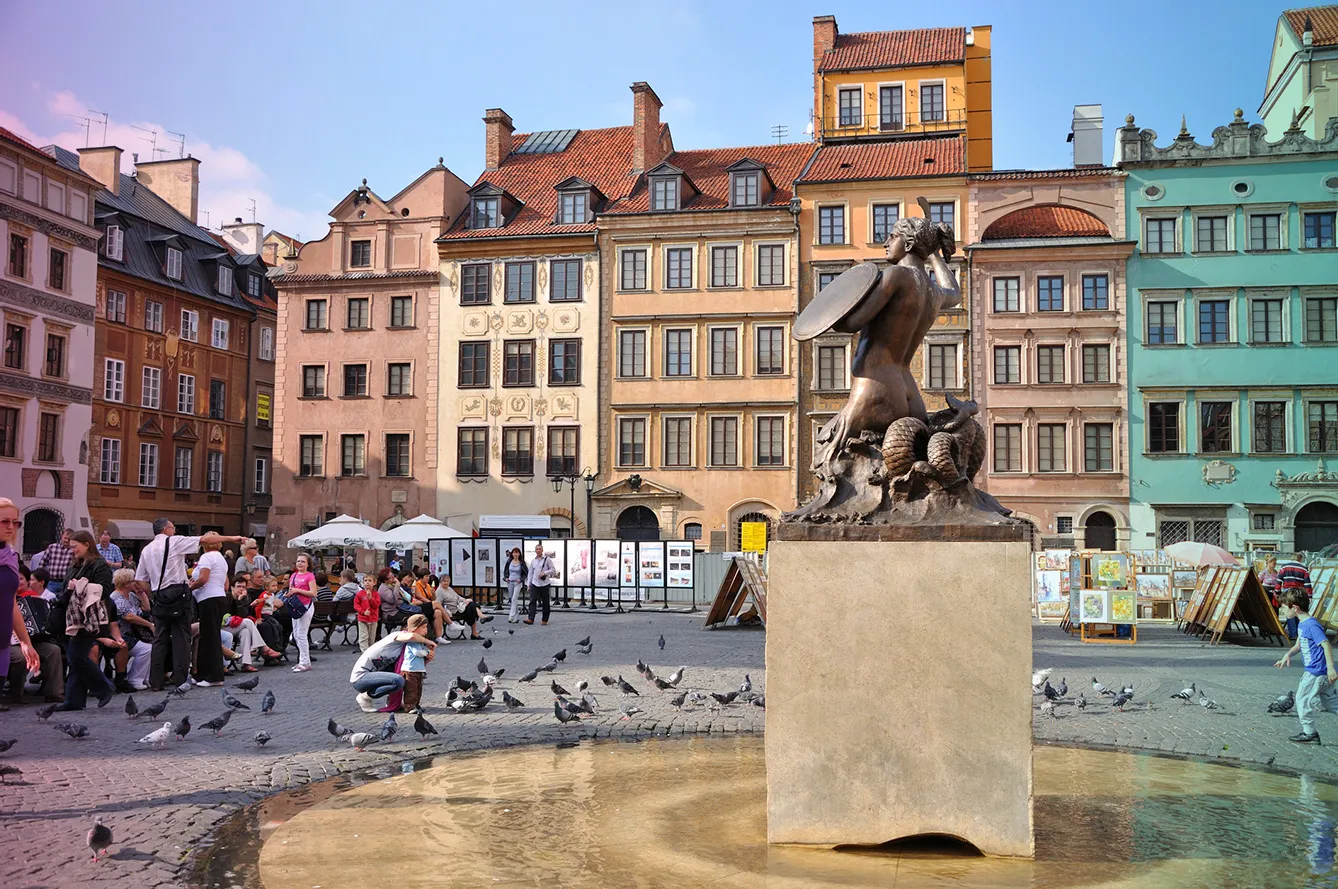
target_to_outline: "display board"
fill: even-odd
[[[427,547],[430,573],[436,577],[448,576],[450,571],[450,543],[453,538],[429,540]]]
[[[740,524],[741,550],[745,552],[765,552],[767,548],[767,522],[742,522]]]
[[[567,567],[566,577],[568,586],[582,588],[588,588],[592,586],[592,540],[569,540],[566,547]]]
[[[474,559],[475,581],[474,586],[487,587],[502,585],[499,576],[498,546],[496,540],[480,538],[474,541]]]
[[[1261,584],[1253,567],[1224,566],[1221,572],[1223,576],[1222,589],[1218,602],[1214,608],[1213,619],[1208,628],[1211,633],[1211,643],[1216,645],[1233,620],[1257,630],[1261,636],[1276,637],[1280,644],[1286,645],[1285,632],[1271,603]]]
[[[517,537],[496,538],[498,553],[499,567],[504,567],[514,550],[520,549],[522,560],[524,556],[524,539]],[[506,578],[500,570],[497,585],[503,588],[507,586]],[[522,578],[523,583],[528,578]]]
[[[665,587],[664,570],[664,543],[659,541],[647,541],[640,544],[638,557],[640,586],[648,588],[661,588]]]
[[[594,570],[593,585],[598,588],[613,588],[619,586],[620,542],[616,540],[596,540],[593,545],[595,566]]]
[[[451,540],[450,547],[450,582],[453,587],[460,588],[476,586],[475,579],[473,545],[473,538],[459,538]]]
[[[506,587],[502,569],[512,548],[520,548],[527,565],[532,563],[538,544],[552,559],[556,575],[550,582],[552,586],[582,589],[625,589],[630,599],[642,591],[693,587],[695,580],[694,543],[688,540],[634,542],[630,541],[581,539],[451,538],[428,541],[427,548],[430,570],[435,576],[448,578],[455,588]]]
[[[1312,586],[1310,613],[1327,628],[1332,629],[1338,616],[1338,567],[1330,564],[1316,564],[1309,568]]]
[[[765,627],[767,616],[767,575],[752,559],[737,557],[732,558],[705,621],[705,626],[709,628],[727,624],[730,618],[753,612]],[[745,613],[744,606],[750,603],[752,607]]]
[[[665,569],[666,585],[671,588],[691,588],[693,579],[694,548],[690,542],[682,541],[680,542],[666,542],[665,547],[666,552],[665,561],[666,565]]]

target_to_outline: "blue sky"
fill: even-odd
[[[766,144],[773,124],[787,124],[791,141],[801,140],[811,104],[811,18],[834,13],[842,31],[992,24],[995,168],[1066,166],[1071,161],[1067,135],[1073,104],[1103,103],[1108,158],[1114,129],[1130,111],[1167,140],[1176,134],[1182,112],[1201,142],[1239,106],[1255,121],[1277,17],[1287,5],[1267,0],[1159,3],[1138,7],[1046,2],[766,2],[431,3],[65,2],[57,25],[46,3],[0,0],[0,124],[36,140],[81,148],[88,108],[109,112],[108,140],[148,160],[152,137],[134,126],[159,130],[157,146],[176,151],[167,130],[185,134],[187,151],[202,159],[201,205],[213,226],[258,206],[258,221],[310,240],[322,236],[327,211],[365,176],[374,190],[389,197],[444,155],[447,166],[471,183],[483,166],[483,109],[502,106],[521,130],[600,127],[631,123],[631,82],[645,80],[657,90],[678,148]],[[102,123],[94,123],[91,144],[102,143]]]

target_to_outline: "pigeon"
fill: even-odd
[[[1121,689],[1121,693],[1127,694],[1131,697],[1133,696],[1135,691],[1134,686],[1132,682],[1125,684]]]
[[[269,715],[274,709],[276,702],[276,698],[272,690],[267,690],[262,698],[261,711],[262,715]]]
[[[414,731],[420,735],[420,739],[424,740],[430,735],[437,735],[438,733],[424,715],[420,707],[416,712],[416,716],[413,727]]]
[[[670,702],[673,707],[681,710],[684,704],[687,694],[686,690],[673,698]]]
[[[657,676],[651,667],[647,665],[643,675],[646,680],[653,682],[657,677]]]
[[[585,708],[581,705],[559,697],[559,701],[564,709],[568,712],[579,716],[587,712]]]
[[[272,736],[268,732],[261,730],[252,737],[257,747],[261,747],[263,748],[268,741],[272,740]]]
[[[259,673],[257,673],[237,683],[233,688],[246,692],[252,691],[258,686],[260,679]]]
[[[7,780],[9,776],[13,776],[21,778],[23,772],[17,766],[7,765],[0,765],[0,784],[7,784]]]
[[[659,650],[663,651],[665,649],[666,641],[662,633],[658,640],[658,646]]]
[[[751,702],[753,705],[765,710],[765,695],[758,695],[753,698]]]
[[[1112,703],[1112,707],[1118,709],[1122,712],[1125,705],[1131,701],[1133,695],[1122,692],[1116,695]]]
[[[749,675],[745,673],[745,678],[739,689],[740,694],[746,694],[752,691],[752,683]]]
[[[600,677],[600,681],[607,687],[613,687],[618,685],[618,681],[612,677],[605,675]]]
[[[1047,679],[1042,689],[1043,693],[1047,700],[1047,703],[1051,703],[1059,698],[1060,696],[1057,690],[1052,687],[1048,679]]]
[[[567,649],[565,648],[552,655],[552,660],[558,662],[564,662],[566,658],[567,654]]]
[[[589,683],[584,679],[580,679],[577,683],[577,694],[583,694],[589,687]]]
[[[574,721],[579,721],[579,716],[568,712],[556,698],[554,704],[554,714],[560,723],[565,724]]]
[[[1053,700],[1048,699],[1041,704],[1040,711],[1043,716],[1055,717],[1055,706]]]
[[[39,721],[46,722],[56,710],[59,705],[55,703],[43,707],[36,711],[36,716]]]
[[[588,635],[576,643],[577,646],[587,646],[591,645],[591,637],[592,636]]]
[[[1061,678],[1061,684],[1057,690],[1061,698],[1068,696],[1068,687],[1066,682],[1066,678]]]
[[[1267,712],[1278,714],[1285,714],[1291,711],[1295,704],[1295,695],[1293,691],[1288,691],[1285,695],[1281,696],[1268,705]]]
[[[500,680],[506,671],[506,668],[498,668],[492,675],[491,673],[493,682]],[[485,683],[489,678],[485,676]]]
[[[502,697],[504,703],[508,710],[515,710],[524,707],[524,703],[507,692],[503,691]]]
[[[184,698],[192,686],[191,681],[189,679],[178,686],[175,687],[168,693],[176,696]]]
[[[477,665],[477,671],[480,675],[484,675],[490,672],[484,658],[481,658]]]
[[[680,666],[677,670],[671,673],[668,678],[668,682],[672,685],[677,686],[681,681],[684,675],[686,668],[685,666]]]
[[[191,730],[191,725],[189,715],[184,715],[174,728],[174,734],[178,740],[184,740],[186,736]]]
[[[66,734],[71,738],[76,740],[84,738],[89,736],[89,730],[87,726],[76,723],[62,723],[52,726],[57,730]]]
[[[1086,708],[1088,703],[1084,695],[1080,693],[1075,703],[1078,710],[1082,711]]]
[[[1032,684],[1034,691],[1038,693],[1043,684],[1053,672],[1053,668],[1048,668],[1033,673]]]
[[[653,683],[659,690],[669,690],[674,688],[673,684],[666,681],[658,677],[653,678]]]
[[[102,818],[97,817],[93,826],[86,834],[86,844],[93,854],[93,862],[98,862],[102,853],[114,842],[112,829],[104,825]]]
[[[228,707],[232,709],[250,710],[251,708],[232,695],[225,689],[221,693],[222,702]]]
[[[731,691],[725,694],[711,693],[710,696],[722,707],[729,706],[738,696],[738,691]]]
[[[637,674],[644,676],[647,666],[644,662],[638,659],[636,666]]]
[[[172,736],[173,724],[170,722],[164,722],[162,727],[150,733],[139,740],[138,743],[143,744],[152,744],[159,747],[163,746]]]
[[[577,646],[577,650],[578,654],[585,655],[590,655],[592,651],[593,647],[592,643],[590,644]]]
[[[446,700],[447,706],[453,706],[458,697],[459,697],[457,687],[451,686],[448,690]]]
[[[391,742],[398,730],[398,726],[394,713],[391,713],[379,729],[379,739],[384,742]]]
[[[491,648],[494,642],[490,639],[485,639],[482,644],[482,646],[485,650]]]
[[[520,677],[519,682],[524,683],[532,682],[538,676],[538,670],[533,670]]]
[[[555,695],[562,696],[569,696],[572,694],[554,680],[551,683],[550,688]]]
[[[462,690],[468,690],[474,688],[474,682],[470,680],[465,680],[463,677],[457,676],[453,683],[453,687]]]
[[[629,683],[624,680],[620,675],[617,680],[618,686],[621,692],[625,695],[634,695],[639,696],[639,692]]]
[[[338,723],[334,718],[330,718],[327,725],[327,731],[334,737],[339,740],[344,740],[353,733],[352,730],[345,727]]]
[[[0,753],[8,751],[17,741],[13,738],[8,740],[0,740]]]
[[[551,660],[549,663],[537,669],[550,673],[555,671],[558,665],[558,660]]]
[[[1092,688],[1097,694],[1107,696],[1115,696],[1115,692],[1111,690],[1098,681],[1094,676],[1092,682]]]
[[[1211,699],[1201,690],[1199,692],[1198,704],[1206,710],[1218,709],[1219,705],[1215,701]]]
[[[360,752],[368,745],[377,742],[377,736],[366,732],[361,732],[352,734],[348,737],[348,741],[354,749]]]
[[[219,736],[221,731],[228,723],[234,711],[233,709],[227,709],[224,713],[204,724],[203,728],[209,729],[213,731],[215,737]]]
[[[165,698],[160,703],[151,705],[140,710],[138,715],[152,719],[155,719],[163,713],[168,703],[169,699]]]
[[[128,695],[125,704],[125,712],[129,719],[133,720],[139,715],[139,709],[132,695]]]
[[[508,629],[508,634],[510,635],[514,635],[514,631],[513,627]]]
[[[619,707],[619,712],[623,720],[629,720],[635,715],[643,713],[644,711],[632,704],[625,704]]]
[[[599,707],[597,699],[591,694],[582,694],[580,705],[581,709],[585,712],[592,715],[598,711]]]
[[[1172,699],[1179,699],[1186,702],[1189,702],[1197,691],[1196,685],[1192,682],[1190,686],[1184,688],[1179,692],[1172,695]]]
[[[492,698],[492,686],[486,686],[483,692],[473,691],[451,702],[451,706],[458,712],[483,710]]]

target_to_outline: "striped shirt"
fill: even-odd
[[[1298,562],[1290,561],[1279,564],[1277,570],[1279,583],[1282,590],[1295,589],[1303,589],[1307,595],[1312,595],[1312,587],[1310,574],[1307,568]]]

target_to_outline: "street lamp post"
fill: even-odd
[[[587,528],[589,529],[590,498],[595,478],[593,472],[588,469],[577,471],[574,467],[570,470],[553,472],[548,476],[553,485],[554,492],[560,494],[564,484],[569,488],[570,500],[569,520],[570,524],[570,538],[576,538],[575,519],[575,493],[578,482],[585,481],[587,493]],[[570,608],[570,588],[563,583],[563,608]],[[581,587],[581,606],[585,607],[585,588]],[[593,606],[593,593],[590,601]]]

